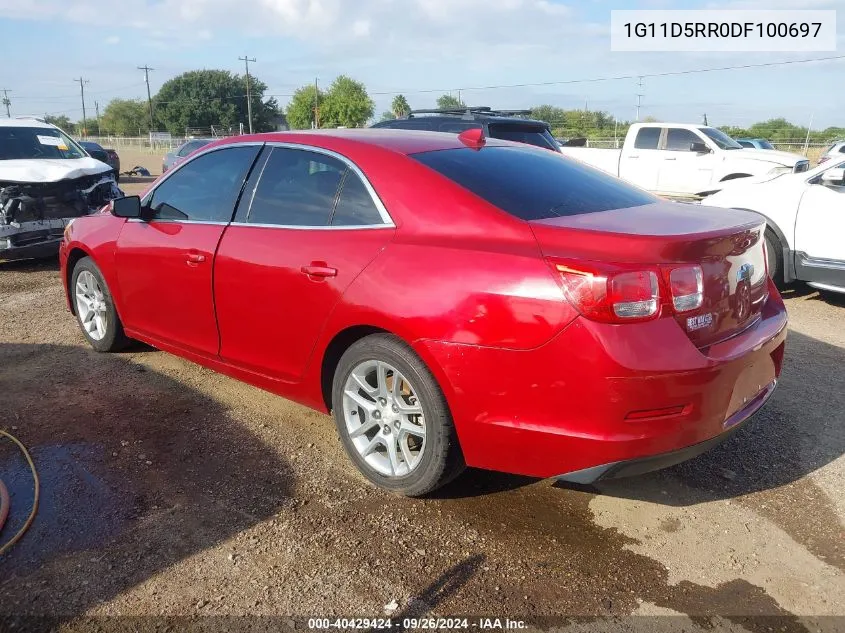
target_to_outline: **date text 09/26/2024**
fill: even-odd
[[[444,618],[424,617],[420,618],[310,618],[307,623],[308,630],[348,630],[352,629],[373,630],[383,630],[388,631],[393,629],[410,630],[521,630],[529,628],[525,620],[491,617],[465,618]]]

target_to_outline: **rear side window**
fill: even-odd
[[[247,219],[247,223],[286,226],[328,226],[342,179],[346,170],[346,165],[335,158],[311,151],[276,147],[272,151],[264,166],[252,200]]]
[[[736,141],[744,148],[754,148],[754,144],[752,142],[739,140],[740,141]]]
[[[331,226],[361,226],[382,224],[383,221],[371,195],[361,179],[351,170],[347,170],[332,218]]]
[[[640,206],[656,202],[657,198],[602,172],[556,154],[527,147],[514,147],[486,147],[478,151],[467,148],[435,151],[410,155],[415,159],[504,211],[526,221]]]
[[[639,129],[634,146],[637,149],[657,149],[661,132],[661,128],[651,127],[648,127]]]
[[[545,127],[501,124],[496,124],[492,123],[488,125],[490,137],[532,145],[546,149],[552,149],[556,151],[559,149],[551,134]]]

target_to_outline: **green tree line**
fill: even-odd
[[[97,121],[89,116],[87,121],[72,122],[67,116],[48,117],[49,121],[74,134],[135,136],[165,130],[176,135],[184,134],[187,128],[208,128],[215,126],[238,128],[241,123],[248,128],[248,109],[245,77],[222,70],[189,71],[167,81],[153,98],[153,117],[151,122],[148,102],[141,99],[115,99],[108,103]],[[374,118],[375,104],[364,84],[344,75],[339,76],[325,91],[310,83],[296,90],[286,108],[282,109],[274,97],[266,95],[267,85],[250,74],[250,91],[254,131],[275,131],[283,115],[292,129],[351,127],[364,127]],[[623,138],[632,122],[618,119],[602,110],[568,109],[546,104],[530,108],[532,117],[549,123],[555,136],[562,138],[585,137],[589,139]],[[773,118],[747,127],[721,126],[722,130],[735,138],[765,138],[774,142],[805,140],[808,130],[783,118]],[[412,110],[408,99],[400,94],[393,99],[390,109],[381,115],[382,120],[406,116]],[[845,137],[845,127],[831,127],[823,130],[810,130],[810,143],[822,143]],[[450,94],[442,94],[436,101],[439,108],[461,108],[466,106],[460,98]]]

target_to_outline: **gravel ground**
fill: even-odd
[[[31,531],[0,563],[0,616],[45,615],[57,618],[64,630],[88,630],[81,616],[180,616],[176,629],[216,621],[227,631],[251,621],[277,631],[306,616],[444,616],[460,614],[528,619],[540,628],[647,630],[845,631],[845,327],[845,299],[800,287],[786,294],[791,323],[782,384],[766,409],[727,443],[692,461],[662,472],[585,489],[473,470],[431,498],[414,500],[395,497],[367,486],[345,457],[330,418],[143,345],[114,356],[91,352],[66,308],[55,262],[0,264],[0,424],[30,446],[42,477],[42,507]],[[0,442],[0,473],[13,493],[13,518],[0,540],[4,542],[23,520],[32,492],[27,468],[8,442]],[[280,616],[282,620],[206,618],[200,616]],[[589,619],[563,622],[560,615]],[[129,193],[144,183],[126,183]]]

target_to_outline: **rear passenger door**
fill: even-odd
[[[214,291],[223,359],[243,369],[284,381],[300,380],[317,339],[327,319],[351,282],[380,252],[393,237],[393,224],[378,196],[358,168],[339,155],[301,146],[268,146],[248,182],[234,222],[225,231],[215,259]]]
[[[646,190],[652,191],[657,189],[658,176],[663,160],[663,152],[659,149],[662,132],[662,127],[642,127],[638,131],[633,143],[633,147],[626,146],[622,151],[620,160],[619,177]]]

